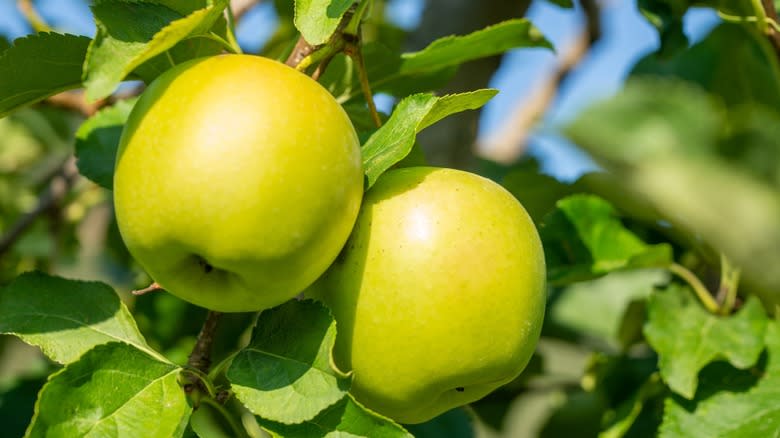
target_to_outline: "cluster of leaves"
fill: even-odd
[[[504,427],[505,434],[554,436],[575,430],[581,434],[608,437],[631,436],[770,436],[780,431],[780,412],[777,407],[778,321],[780,290],[777,274],[780,252],[780,162],[778,134],[780,75],[776,53],[757,25],[750,2],[639,1],[648,19],[660,29],[662,47],[637,62],[623,90],[610,99],[590,107],[563,131],[594,158],[601,169],[566,185],[540,173],[533,161],[496,173],[526,207],[541,229],[552,290],[545,329],[538,351],[542,369],[538,376],[526,374],[526,389],[507,406],[497,403],[504,394],[497,393],[472,406],[481,415]],[[740,15],[740,23],[723,22],[701,41],[689,47],[686,40],[670,43],[690,3],[715,7],[725,16]],[[547,382],[554,376],[579,379],[564,393],[564,402],[550,399],[548,387],[537,391],[533,382]],[[731,264],[741,267],[740,302],[731,306],[727,297],[737,286]],[[536,423],[519,425],[520,409],[538,405]],[[717,298],[714,311],[705,310],[699,293],[708,287]],[[581,371],[561,370],[563,361]],[[718,277],[719,256],[724,263]]]
[[[317,303],[293,301],[259,315],[249,341],[237,351],[228,351],[210,376],[182,366],[184,350],[157,332],[156,348],[149,345],[136,324],[147,325],[152,317],[143,310],[134,318],[110,286],[27,272],[16,278],[0,292],[0,333],[12,334],[39,348],[53,361],[62,365],[49,378],[39,393],[33,418],[26,432],[30,436],[49,435],[82,436],[94,433],[135,436],[179,436],[190,430],[208,437],[228,418],[227,435],[242,435],[259,428],[280,436],[323,436],[336,431],[359,436],[410,436],[404,428],[365,409],[348,395],[350,376],[332,367],[331,353],[336,334],[335,322],[327,309]],[[105,99],[126,79],[139,79],[148,83],[173,64],[238,48],[230,43],[232,31],[223,17],[228,2],[221,0],[199,2],[102,0],[91,5],[98,31],[94,38],[50,33],[33,35],[17,40],[0,55],[0,115],[72,88],[84,88],[88,100]],[[365,53],[373,88],[403,98],[380,130],[361,122],[366,114],[351,88],[357,81],[348,57],[338,57],[322,80],[345,105],[356,126],[364,128],[363,160],[368,185],[410,153],[418,132],[451,114],[483,106],[497,91],[483,90],[438,97],[428,91],[445,82],[461,63],[500,53],[514,47],[551,47],[528,21],[516,18],[468,35],[439,39],[420,52],[401,54],[399,46],[367,45]],[[113,166],[120,133],[136,99],[119,99],[83,122],[75,135],[79,172],[100,186],[111,190]],[[331,2],[298,1],[295,10],[295,25],[311,44],[326,44],[347,8],[331,9]],[[254,417],[253,426],[237,424],[236,412]],[[228,402],[231,412],[227,413],[221,393],[227,387],[235,398]],[[189,383],[200,388],[188,394],[179,387]],[[409,78],[427,76],[427,81],[409,83]],[[163,416],[148,416],[148,412],[165,411]]]
[[[34,273],[22,274],[0,290],[0,330],[38,347],[57,365],[42,365],[32,390],[43,384],[39,376],[51,373],[38,395],[28,436],[83,436],[91,433],[119,436],[247,436],[263,430],[275,436],[494,436],[562,436],[574,431],[581,436],[771,436],[780,430],[780,410],[774,401],[780,389],[780,323],[768,316],[780,302],[780,145],[780,70],[775,54],[742,2],[703,2],[743,21],[722,24],[694,47],[681,38],[681,17],[693,2],[668,0],[639,1],[641,9],[661,33],[662,47],[638,62],[623,92],[583,113],[564,133],[593,156],[604,169],[566,185],[540,173],[530,160],[508,169],[485,168],[521,201],[539,226],[545,249],[551,293],[543,337],[534,360],[522,377],[465,410],[455,410],[425,424],[405,428],[364,408],[349,395],[350,376],[333,367],[330,355],[338,328],[327,309],[311,301],[293,301],[257,315],[223,315],[214,353],[215,365],[207,376],[184,365],[204,312],[163,293],[138,298],[131,313],[111,286]],[[138,79],[148,83],[171,66],[193,58],[234,50],[231,24],[224,17],[226,0],[102,0],[92,3],[98,32],[93,39],[53,33],[32,35],[0,48],[0,115],[1,132],[21,132],[15,146],[24,152],[0,151],[0,168],[33,181],[0,177],[0,191],[27,190],[68,154],[67,136],[81,120],[69,115],[21,109],[66,89],[84,88],[88,98],[117,100],[80,124],[74,140],[81,174],[110,191],[117,141],[134,101],[114,93],[123,80]],[[399,99],[379,130],[370,123],[353,58],[337,54],[320,80],[345,107],[360,133],[368,188],[386,169],[407,163],[418,132],[453,113],[482,107],[496,91],[480,90],[440,97],[429,92],[444,85],[462,63],[520,47],[552,47],[528,21],[515,18],[470,34],[439,39],[417,53],[401,53],[402,33],[383,22],[374,23],[376,38],[361,45],[371,88]],[[263,54],[282,59],[300,31],[311,44],[327,44],[352,1],[275,2],[282,23]],[[721,256],[741,268],[740,301],[718,300],[718,314],[705,310],[699,300]],[[45,229],[3,257],[0,278],[36,267],[52,253],[49,248],[34,250]],[[87,208],[108,198],[107,190],[83,191],[65,234],[72,237]],[[132,264],[109,218],[104,230],[114,264],[100,272]],[[31,196],[0,196],[2,217],[14,217],[28,209]],[[734,277],[722,276],[723,297],[736,293]],[[681,269],[703,282],[680,281],[669,274]],[[0,411],[10,397],[0,371]],[[141,273],[135,279],[125,271],[123,282],[149,282]],[[201,388],[187,394],[181,386],[194,382]]]

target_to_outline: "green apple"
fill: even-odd
[[[377,412],[404,423],[424,422],[454,407],[480,399],[498,387],[516,378],[528,363],[539,338],[545,306],[545,264],[541,242],[533,222],[519,202],[501,186],[483,177],[458,170],[420,167],[394,170],[384,174],[367,194],[350,239],[335,263],[306,294],[326,302],[335,316],[338,332],[334,356],[337,367],[355,373],[351,391],[356,399]]]
[[[299,294],[329,267],[348,238],[359,209],[363,191],[363,176],[358,138],[345,111],[323,87],[309,77],[273,60],[247,55],[222,55],[183,63],[164,73],[149,86],[133,109],[121,138],[114,175],[114,201],[119,230],[130,252],[157,283],[171,293],[194,304],[220,311],[256,311],[277,305]]]

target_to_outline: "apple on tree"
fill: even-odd
[[[164,73],[149,86],[132,111],[120,141],[114,177],[115,210],[119,229],[130,252],[160,286],[183,299],[217,311],[256,311],[277,305],[297,295],[325,271],[343,247],[357,216],[363,192],[363,177],[358,138],[348,117],[327,90],[306,75],[275,61],[250,55],[222,55],[186,62]]]
[[[545,305],[545,262],[541,242],[532,220],[517,200],[498,184],[479,176],[458,170],[420,167],[395,170],[383,174],[366,196],[352,234],[343,251],[325,275],[305,293],[326,303],[332,310],[337,322],[335,361],[340,368],[354,371],[351,393],[367,407],[403,423],[421,423],[452,408],[480,399],[496,388],[516,378],[527,365],[540,335]]]

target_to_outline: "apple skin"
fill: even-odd
[[[528,363],[540,335],[546,299],[544,254],[536,228],[521,204],[500,185],[477,175],[458,170],[420,167],[393,170],[382,175],[365,197],[353,233],[333,266],[305,293],[329,305],[337,322],[338,332],[334,356],[337,367],[355,372],[351,391],[357,400],[379,413],[406,424],[422,423],[452,408],[475,401],[518,376]]]
[[[182,63],[163,74],[148,87],[132,111],[120,141],[114,176],[114,203],[119,230],[131,254],[160,286],[182,299],[210,309],[227,312],[255,311],[273,307],[297,295],[319,277],[334,260],[348,237],[357,215],[363,192],[363,176],[358,137],[347,115],[326,89],[307,76],[275,61],[251,55],[221,55]]]

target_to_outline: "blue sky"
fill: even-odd
[[[634,1],[606,0],[602,2],[603,38],[586,59],[572,74],[560,92],[550,111],[531,137],[529,152],[540,160],[544,171],[564,180],[572,180],[593,166],[585,155],[555,134],[557,128],[567,121],[593,101],[607,97],[617,91],[631,67],[641,57],[658,46],[658,35],[639,14]],[[555,65],[555,53],[537,49],[522,49],[508,53],[489,85],[501,91],[484,109],[480,127],[480,136],[484,136],[500,127],[515,106],[521,104],[541,78]],[[578,11],[562,9],[542,0],[535,0],[527,15],[562,52],[576,36],[581,26],[581,17]],[[94,33],[87,0],[35,0],[43,19],[62,32],[90,35]],[[276,16],[271,2],[267,1],[252,9],[244,18],[237,31],[240,44],[249,51],[257,51],[273,32]],[[21,18],[13,0],[0,0],[0,34],[12,39],[25,35],[31,31]],[[419,22],[423,0],[390,0],[390,16],[400,27],[413,28]],[[694,41],[701,39],[719,20],[714,12],[707,9],[693,9],[685,18],[686,33]],[[380,96],[380,106],[388,106],[392,102]]]

